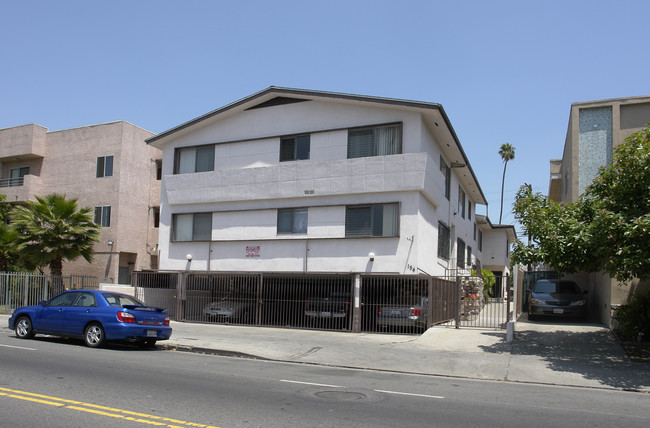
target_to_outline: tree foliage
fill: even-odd
[[[18,246],[16,244],[17,233],[15,232],[14,228],[9,225],[9,214],[11,209],[11,205],[5,201],[6,196],[0,194],[0,271],[7,271],[9,268],[14,266],[16,260],[19,256]]]
[[[525,264],[548,263],[563,272],[590,271],[603,270],[622,282],[636,277],[644,279],[650,278],[650,264],[647,259],[650,246],[650,129],[646,128],[630,137],[614,151],[613,161],[601,170],[580,200],[574,203],[560,203],[552,201],[540,193],[533,193],[529,185],[522,186],[517,193],[513,207],[515,216],[530,239],[528,245],[518,240],[513,249],[513,261]]]
[[[36,196],[36,202],[28,201],[26,206],[18,206],[11,212],[12,226],[16,229],[20,252],[25,256],[27,262],[36,267],[48,266],[51,274],[59,276],[62,274],[62,265],[65,260],[70,261],[82,257],[91,263],[93,256],[93,245],[99,238],[98,225],[94,223],[91,208],[85,207],[78,210],[77,199],[66,199],[65,195],[51,194],[42,198]]]

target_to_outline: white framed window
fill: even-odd
[[[94,222],[99,225],[103,227],[110,227],[111,217],[111,206],[99,206],[95,207],[94,216]]]
[[[460,269],[465,267],[465,243],[462,239],[458,238],[457,241],[457,265]]]
[[[471,246],[467,246],[467,265],[469,268],[472,264],[472,248]]]
[[[346,207],[345,232],[345,237],[360,237],[399,236],[399,203],[384,204],[349,206]]]
[[[189,213],[187,214],[173,214],[172,219],[172,241],[207,241],[211,239],[212,225],[212,213]]]
[[[101,156],[97,158],[96,169],[96,177],[98,178],[105,177],[109,177],[113,175],[113,155],[106,156]]]
[[[280,162],[289,161],[310,159],[310,135],[302,135],[298,136],[286,137],[281,138],[280,149]]]
[[[293,208],[291,209],[279,209],[277,213],[277,234],[307,234],[308,218],[308,208]]]
[[[448,226],[441,222],[438,222],[438,257],[445,260],[449,260],[450,254],[450,230]]]
[[[462,218],[465,218],[466,214],[466,196],[460,185],[459,184],[458,191],[458,212]]]
[[[448,200],[450,199],[451,176],[451,169],[440,155],[440,170],[443,175],[444,179],[444,188],[443,190],[445,198]]]
[[[182,148],[176,148],[174,164],[174,174],[179,174],[212,171],[214,170],[214,164],[215,148],[214,145]]]
[[[348,132],[348,158],[352,158],[400,154],[402,150],[402,124],[393,124],[380,126],[351,129]]]

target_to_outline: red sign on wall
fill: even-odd
[[[260,256],[260,246],[246,246],[246,258],[259,258]]]

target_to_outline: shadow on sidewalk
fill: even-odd
[[[563,330],[553,331],[542,331],[525,330],[516,332],[515,341],[511,344],[513,357],[520,356],[528,356],[537,357],[545,362],[547,369],[558,372],[573,373],[580,375],[587,379],[594,380],[605,386],[620,389],[636,391],[650,388],[650,364],[644,363],[632,363],[627,357],[609,330],[582,332],[576,332]],[[484,352],[503,352],[503,344],[497,344],[493,346],[482,346]]]

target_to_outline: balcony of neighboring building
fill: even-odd
[[[442,193],[440,186],[441,179],[437,163],[426,153],[409,153],[400,155],[377,156],[349,159],[318,161],[305,160],[280,163],[263,167],[228,169],[196,173],[166,175],[164,187],[170,205],[278,199],[403,191],[421,191],[430,201],[435,201]]]
[[[28,174],[21,177],[5,178],[0,179],[0,193],[6,196],[5,202],[24,202],[31,199],[32,201],[34,195],[40,195],[41,183],[41,177]]]

